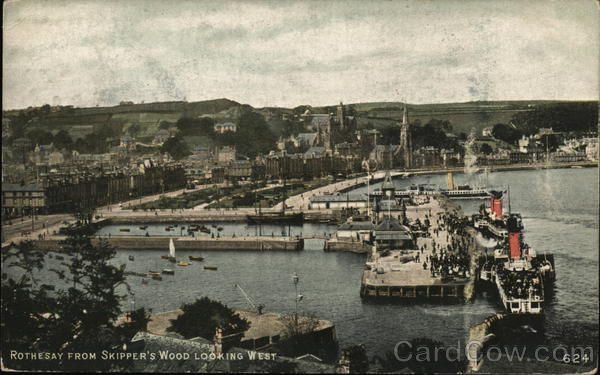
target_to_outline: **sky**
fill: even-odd
[[[435,103],[486,100],[598,100],[599,78],[600,19],[597,0],[527,0],[501,1],[476,0],[354,1],[350,0],[258,1],[160,1],[148,0],[104,1],[18,0],[4,2],[3,65],[3,110],[46,104],[79,106],[116,105],[121,101],[146,102],[178,100],[192,101],[227,98],[258,107],[266,106],[329,105],[342,101],[346,103],[388,101],[405,101],[409,103]]]

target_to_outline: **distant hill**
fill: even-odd
[[[334,112],[336,105],[315,107],[302,105],[293,108],[273,107],[255,108],[224,98],[211,100],[192,102],[177,101],[118,105],[110,107],[95,107],[83,108],[63,107],[47,114],[32,118],[28,124],[26,129],[41,128],[55,133],[62,129],[67,130],[73,138],[78,138],[107,127],[126,135],[130,127],[136,124],[139,130],[138,138],[150,137],[158,131],[160,123],[164,121],[173,123],[182,118],[197,118],[201,116],[210,116],[216,121],[239,121],[241,110],[249,110],[260,114],[265,117],[274,133],[280,135],[287,122],[281,119],[284,115],[290,118],[305,112],[307,108],[313,113],[325,113]],[[467,132],[473,129],[480,133],[483,128],[498,123],[508,123],[516,113],[532,111],[538,106],[560,102],[541,100],[537,101],[479,101],[460,103],[422,104],[407,104],[410,121],[418,120],[423,124],[434,118],[451,122],[454,133]],[[352,109],[358,118],[359,127],[374,126],[378,128],[386,127],[394,124],[402,119],[403,102],[369,102],[344,104]],[[3,111],[3,117],[15,117],[19,111]]]
[[[60,110],[52,112],[45,116],[33,118],[27,128],[41,128],[53,132],[65,129],[75,138],[80,137],[98,130],[104,127],[118,128],[124,135],[131,125],[138,124],[141,129],[140,137],[149,137],[157,132],[161,121],[175,122],[181,117],[198,117],[202,115],[222,112],[234,107],[239,107],[240,103],[225,98],[205,101],[193,102],[185,102],[181,101],[132,104],[128,104],[109,107],[98,107],[78,108],[64,107]],[[15,110],[8,112],[3,112],[3,116],[8,116],[16,114]]]

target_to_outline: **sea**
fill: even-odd
[[[206,260],[187,267],[176,267],[159,256],[167,254],[168,249],[138,251],[119,249],[114,264],[125,264],[128,271],[147,273],[151,269],[175,268],[175,276],[164,275],[162,281],[151,280],[145,285],[138,276],[128,276],[130,291],[124,291],[123,307],[125,311],[143,307],[154,312],[170,311],[205,296],[218,300],[235,309],[251,309],[258,304],[263,305],[266,312],[296,313],[296,294],[303,296],[297,306],[298,314],[334,321],[340,348],[362,343],[370,356],[391,354],[398,343],[418,338],[428,338],[450,346],[465,346],[470,327],[503,310],[496,297],[479,294],[473,302],[456,304],[419,304],[375,303],[362,300],[359,294],[361,276],[365,259],[364,254],[324,252],[322,239],[305,239],[305,250],[299,252],[203,251],[177,250],[177,257],[187,259],[188,255],[202,255]],[[599,233],[598,228],[598,168],[574,168],[462,174],[455,175],[455,184],[507,188],[510,192],[510,210],[523,216],[525,241],[539,253],[554,253],[557,276],[554,293],[545,310],[543,342],[551,348],[557,346],[592,346],[597,351],[599,325],[598,318]],[[207,223],[214,235],[282,235],[321,236],[334,233],[337,226],[308,223],[293,226],[271,225],[259,226],[241,223]],[[106,226],[99,231],[101,235],[173,235],[185,233],[184,223],[167,232],[164,225],[150,225],[144,229],[134,226]],[[393,179],[398,190],[414,184],[433,184],[446,187],[446,175],[426,175]],[[487,200],[456,200],[466,214],[475,213]],[[43,273],[39,276],[46,282],[53,282],[53,273]],[[203,269],[203,265],[219,267],[216,271]],[[298,275],[299,281],[296,289],[292,279]],[[58,261],[48,258],[49,265]],[[366,191],[365,186],[355,191]],[[127,227],[131,232],[120,232]],[[240,288],[251,298],[246,298]]]

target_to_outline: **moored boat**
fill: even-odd
[[[174,275],[174,270],[166,268],[162,270],[163,275],[164,274],[167,274]]]
[[[304,214],[300,213],[286,214],[282,212],[277,212],[273,213],[263,213],[256,215],[247,215],[248,221],[252,223],[300,223],[304,222]],[[219,231],[223,228],[218,228]]]
[[[155,275],[152,275],[152,279],[160,281],[162,281],[162,276],[159,274]]]
[[[202,261],[205,259],[201,256],[194,256],[190,255],[189,258],[189,260],[196,261]]]
[[[188,266],[192,264],[188,262],[178,261],[180,262],[176,262],[176,265],[181,266]]]
[[[215,266],[204,266],[204,269],[207,270],[216,270],[219,269]]]

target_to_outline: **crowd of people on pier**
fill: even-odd
[[[466,236],[466,228],[468,224],[466,218],[460,217],[456,211],[449,211],[436,217],[432,215],[430,208],[426,214],[423,223],[418,222],[419,227],[422,227],[427,237],[431,237],[431,255],[427,255],[423,263],[423,269],[430,271],[432,277],[441,277],[442,279],[461,278],[466,278],[470,277],[470,256],[468,249],[472,244],[473,239],[469,236]],[[428,248],[428,244],[423,244],[420,249],[421,253]],[[416,255],[415,261],[420,263],[420,256]],[[435,226],[431,225],[433,220],[435,220]],[[445,241],[446,245],[440,243]]]

